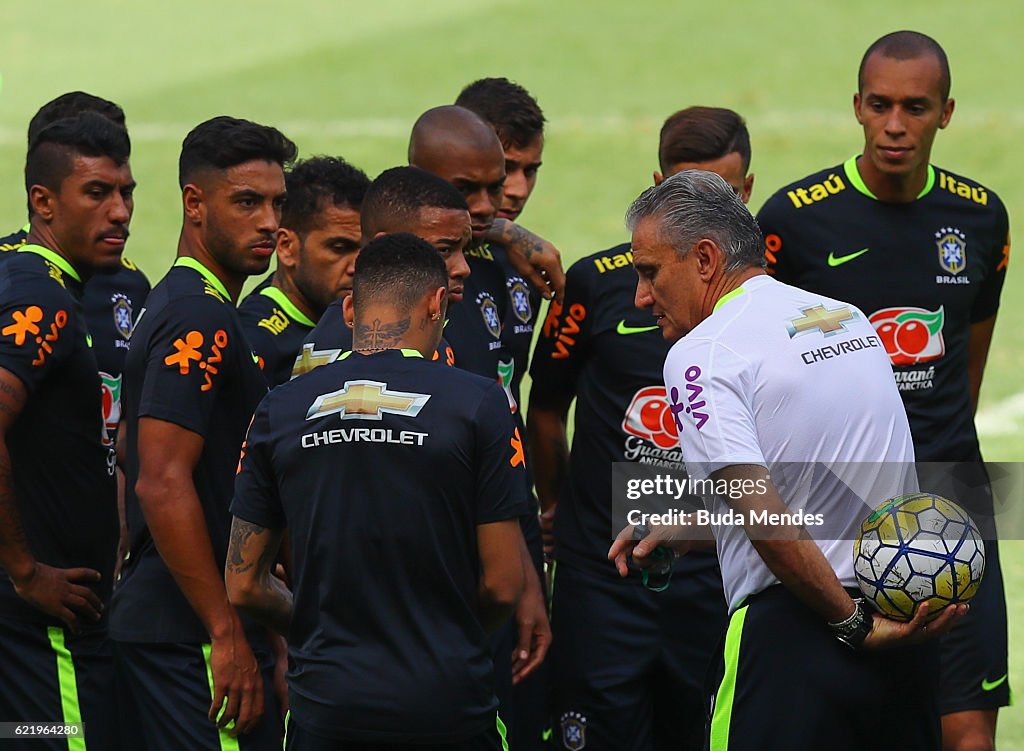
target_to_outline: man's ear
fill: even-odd
[[[39,216],[44,221],[48,223],[53,219],[54,211],[54,201],[56,194],[50,189],[42,185],[37,184],[31,186],[29,190],[29,202],[32,209],[32,213]]]
[[[301,249],[301,240],[297,233],[292,230],[284,228],[280,228],[277,232],[276,241],[276,251],[279,265],[289,268],[293,268],[298,265],[299,259],[299,253]]]
[[[695,258],[700,278],[706,282],[712,280],[724,268],[724,253],[713,241],[707,238],[701,238],[690,252],[696,254]]]
[[[354,324],[354,306],[352,294],[348,294],[344,299],[342,303],[343,317],[346,324],[349,328],[353,328]]]
[[[432,294],[428,303],[428,310],[431,320],[440,320],[445,317],[448,300],[446,287],[438,287]]]
[[[955,100],[949,97],[943,105],[939,128],[944,129],[947,127],[952,117],[955,107]]]
[[[654,185],[657,186],[661,184],[665,179],[663,175],[658,171],[653,171],[653,177]]]
[[[754,174],[748,174],[744,179],[743,186],[740,197],[744,204],[748,204],[752,193],[755,178]]]
[[[204,202],[205,198],[202,188],[193,183],[187,183],[182,190],[182,201],[185,221],[193,225],[198,226],[203,224],[205,212]]]

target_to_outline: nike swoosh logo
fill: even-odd
[[[991,691],[1003,684],[1008,679],[1008,674],[1004,674],[1002,677],[994,681],[983,680],[981,686],[983,691]]]
[[[627,335],[651,331],[659,328],[657,325],[645,327],[633,327],[627,326],[625,320],[623,320],[618,323],[616,330],[619,335]]]
[[[552,728],[548,728],[543,731],[542,736],[542,741],[547,741],[551,739],[552,733]]]
[[[870,248],[863,248],[865,249],[846,255],[837,257],[834,253],[830,252],[827,260],[829,267],[836,267],[853,260],[862,255],[869,252]]]

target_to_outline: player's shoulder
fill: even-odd
[[[994,191],[977,181],[933,164],[934,182],[931,193],[937,198],[952,203],[971,205],[987,209],[997,214],[1006,214],[1006,208],[999,196]]]
[[[302,344],[316,347],[327,346],[334,347],[343,346],[347,349],[351,348],[352,334],[344,319],[343,299],[339,299],[330,303],[324,310],[314,327],[305,334]]]
[[[401,350],[369,355],[346,352],[332,362],[323,364],[273,389],[281,398],[273,404],[287,404],[297,399],[301,401],[329,393],[346,392],[353,383],[376,389],[382,394],[386,391],[409,398],[413,392],[441,398],[455,409],[477,404],[481,395],[495,387],[504,400],[504,393],[496,381],[453,367],[445,367],[410,350]]]
[[[232,325],[237,319],[236,311],[230,300],[213,284],[200,274],[189,268],[175,266],[152,289],[146,300],[146,315],[142,317],[151,321],[158,318],[164,320],[191,323],[197,325],[204,324],[222,327]]]
[[[225,306],[234,307],[219,284],[210,281],[205,275],[190,267],[174,265],[153,289],[152,295],[162,295],[174,298],[190,298],[189,305],[196,305],[212,309]]]
[[[25,245],[27,236],[27,229],[24,227],[16,231],[1,237],[0,238],[0,252],[9,252],[16,251]]]
[[[615,278],[623,274],[630,275],[635,282],[635,274],[633,270],[633,254],[630,243],[623,243],[585,256],[571,265],[567,272],[567,278],[580,283],[601,283],[604,279]]]
[[[829,200],[855,189],[846,162],[825,168],[809,174],[778,189],[772,194],[757,213],[758,219],[788,214],[812,206],[826,206]]]
[[[237,308],[240,319],[245,322],[258,320],[266,315],[273,309],[274,303],[269,297],[263,294],[259,287],[250,292],[247,296],[242,299]]]
[[[151,286],[148,278],[145,274],[131,259],[126,256],[122,256],[118,267],[117,274],[121,279],[127,280],[136,285],[143,286],[148,290]]]
[[[36,301],[40,304],[47,303],[70,303],[73,296],[70,289],[80,284],[71,273],[60,265],[40,255],[28,252],[15,252],[0,268],[0,300],[6,302],[26,300]]]

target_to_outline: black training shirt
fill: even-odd
[[[248,434],[231,510],[235,516],[267,528],[288,528],[293,552],[294,611],[289,636],[289,695],[293,715],[310,731],[332,738],[392,743],[453,743],[473,738],[494,725],[496,705],[488,640],[478,616],[479,559],[477,526],[518,517],[525,507],[511,492],[523,463],[522,447],[501,389],[494,381],[429,363],[412,351],[390,350],[369,356],[353,353],[274,390],[260,404]]]
[[[968,376],[968,341],[971,325],[996,315],[1009,257],[1008,215],[995,193],[966,178],[930,165],[926,186],[913,203],[883,203],[873,196],[861,179],[854,158],[780,189],[762,208],[757,219],[766,238],[767,269],[780,281],[856,305],[869,317],[889,355],[895,378],[907,411],[918,461],[975,461],[978,451]]]
[[[88,584],[105,604],[110,597],[118,534],[113,454],[102,420],[100,382],[96,361],[77,296],[83,291],[79,275],[67,261],[49,249],[29,244],[0,264],[0,366],[21,379],[28,394],[23,410],[6,436],[17,509],[30,551],[39,562],[59,568],[88,567],[101,572],[101,581]],[[39,612],[16,595],[6,574],[0,571],[0,610],[4,616],[54,625],[62,623]],[[82,621],[84,630],[98,626]]]
[[[258,356],[268,387],[272,388],[289,380],[298,354],[306,337],[314,328],[316,323],[303,313],[296,306],[279,288],[271,286],[272,274],[241,302],[238,308],[238,314],[247,338]]]
[[[123,367],[134,322],[143,306],[150,289],[148,279],[129,258],[124,257],[115,269],[97,271],[87,280],[81,298],[81,306],[93,343],[93,351],[97,361],[101,381],[103,413],[110,439],[114,441],[121,413],[120,401]],[[0,239],[0,259],[14,257],[7,252],[16,250],[25,245],[28,227]]]
[[[226,290],[218,279],[192,258],[179,258],[164,279],[154,288],[136,326],[125,367],[124,412],[128,434],[126,477],[126,504],[130,549],[114,599],[110,634],[119,641],[204,643],[210,638],[156,550],[134,490],[139,475],[138,422],[142,416],[174,423],[205,438],[202,453],[192,475],[217,563],[222,570],[226,556],[231,517],[228,511],[240,448],[253,411],[267,388]]]

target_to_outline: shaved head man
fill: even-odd
[[[502,189],[505,180],[504,153],[501,143],[493,128],[469,110],[456,106],[442,106],[427,111],[417,121],[411,134],[409,148],[409,163],[444,179],[460,190],[470,207],[474,242],[482,243],[485,234],[491,227],[501,205]]]
[[[410,135],[409,163],[442,178],[458,189],[468,204],[472,224],[473,246],[465,250],[472,271],[465,283],[463,302],[450,308],[444,336],[453,349],[455,366],[497,381],[502,385],[517,421],[517,434],[522,430],[517,400],[511,389],[513,373],[508,366],[513,359],[506,354],[500,334],[510,305],[506,276],[487,243],[500,242],[508,252],[510,263],[517,253],[530,269],[530,255],[544,256],[543,240],[513,223],[496,217],[502,204],[505,175],[505,151],[493,127],[468,109],[448,104],[428,110],[416,122]],[[546,654],[551,635],[538,573],[528,575],[526,591],[517,609],[515,622],[496,634],[492,644],[496,675],[494,679],[502,716],[512,733],[518,722],[510,689],[538,666]],[[520,519],[523,527],[522,558],[529,571],[537,572],[525,540],[541,538],[534,507]],[[548,290],[552,276],[535,272],[529,278],[540,289]],[[531,497],[526,476],[517,491],[524,498]],[[558,262],[555,250],[549,257]]]

